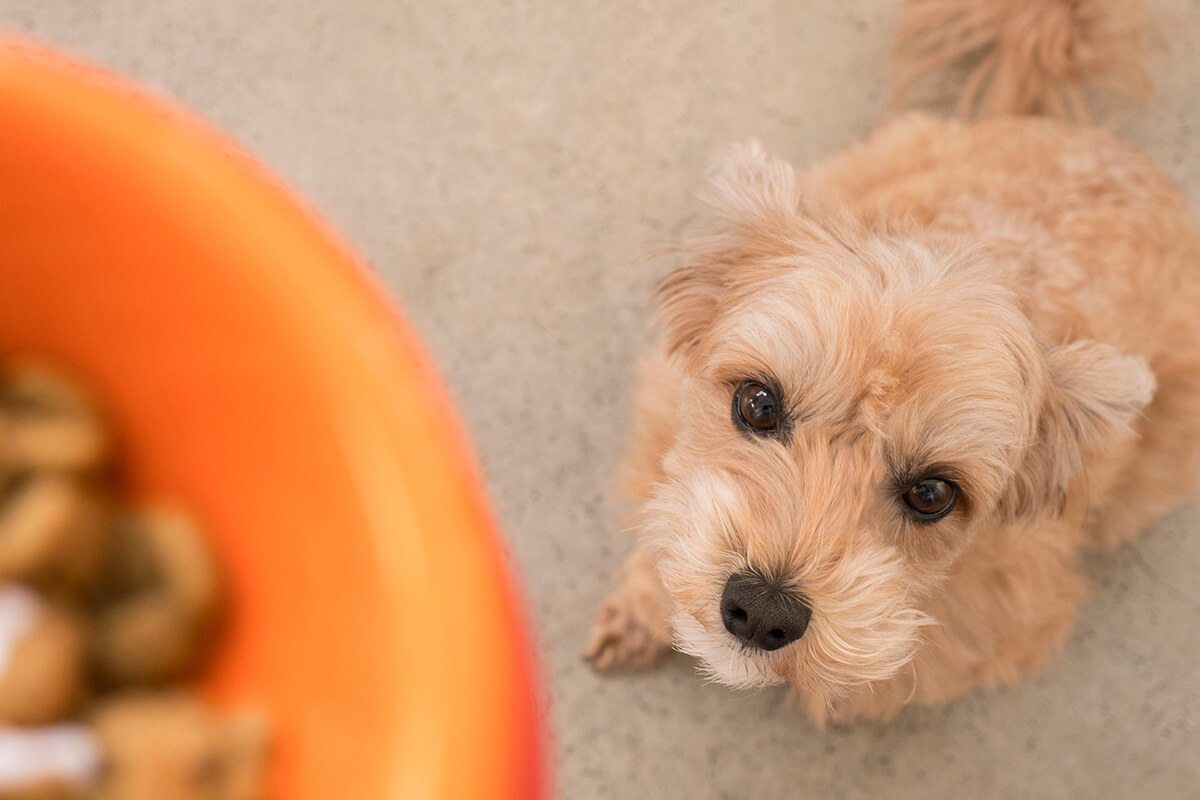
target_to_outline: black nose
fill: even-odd
[[[769,651],[777,650],[800,638],[805,632],[811,617],[811,609],[803,599],[794,593],[780,589],[755,573],[736,573],[728,579],[721,601],[722,618],[726,629],[744,643]]]

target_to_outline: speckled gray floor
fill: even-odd
[[[556,2],[552,0],[154,0],[0,0],[0,26],[64,46],[125,73],[207,116],[284,175],[360,249],[404,302],[455,391],[478,449],[540,625],[557,739],[556,778],[562,798],[1200,798],[1200,503],[1182,509],[1135,546],[1089,564],[1097,589],[1062,657],[1041,675],[1008,692],[974,695],[943,709],[909,711],[892,725],[818,734],[772,690],[741,696],[702,682],[682,656],[652,674],[599,680],[577,655],[593,612],[610,588],[628,543],[618,532],[606,490],[627,428],[634,360],[644,336],[648,291],[665,266],[642,258],[695,222],[693,194],[711,151],[725,143],[754,136],[798,162],[810,162],[865,132],[888,115],[886,90],[897,0],[693,0]],[[1153,0],[1159,47],[1152,64],[1159,92],[1144,110],[1099,98],[1099,121],[1149,150],[1200,204],[1200,8],[1194,2]]]

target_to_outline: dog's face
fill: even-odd
[[[646,511],[644,533],[658,554],[661,577],[678,608],[673,623],[681,646],[702,658],[714,678],[739,687],[789,682],[827,701],[853,687],[892,678],[910,662],[927,624],[929,599],[952,579],[955,562],[976,538],[1001,525],[1030,524],[1060,509],[1086,449],[1124,424],[1148,401],[1154,381],[1143,363],[1095,343],[1045,345],[995,262],[982,250],[940,251],[802,210],[792,169],[752,148],[735,156],[714,182],[714,201],[729,220],[726,229],[691,248],[691,262],[665,280],[659,292],[669,348],[682,376],[674,411],[679,429],[662,465],[666,477]]]

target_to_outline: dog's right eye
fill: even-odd
[[[780,419],[779,403],[773,392],[758,381],[744,381],[735,392],[733,405],[735,419],[741,427],[755,433],[769,433],[778,427]]]
[[[907,488],[902,494],[902,499],[917,520],[923,522],[934,522],[948,515],[955,507],[958,497],[958,487],[951,481],[937,477],[931,477],[920,481]]]

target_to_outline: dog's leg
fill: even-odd
[[[597,671],[604,672],[650,666],[662,659],[671,649],[671,633],[669,624],[670,600],[660,581],[653,560],[640,542],[625,564],[620,588],[612,594],[602,607],[590,633],[585,654]]]

